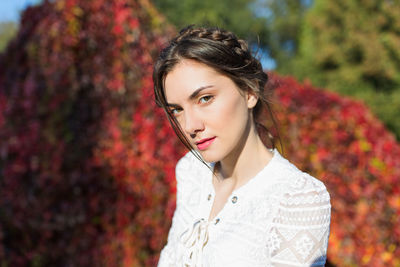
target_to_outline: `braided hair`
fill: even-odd
[[[191,25],[182,29],[176,37],[170,41],[169,45],[162,50],[154,66],[153,73],[155,100],[158,106],[162,107],[165,111],[174,131],[185,146],[199,159],[204,163],[201,157],[193,148],[181,129],[179,124],[176,119],[167,107],[164,84],[166,77],[178,63],[185,59],[195,60],[208,66],[220,73],[228,77],[237,85],[239,89],[245,91],[250,90],[260,99],[252,110],[257,130],[265,145],[275,147],[275,138],[264,125],[262,112],[264,107],[268,110],[269,116],[272,120],[276,129],[276,123],[270,106],[268,94],[270,92],[265,92],[265,86],[268,80],[268,76],[263,70],[260,61],[253,56],[247,44],[244,40],[238,38],[234,33],[218,28],[195,27]]]

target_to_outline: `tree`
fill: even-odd
[[[303,25],[302,36],[300,40],[300,49],[295,63],[290,71],[301,79],[309,77],[315,85],[331,89],[352,96],[363,99],[386,124],[392,130],[400,137],[400,122],[397,118],[397,114],[400,109],[400,51],[397,47],[400,47],[400,1],[344,0],[326,1],[316,0],[314,6],[309,10]]]
[[[147,0],[60,0],[48,1],[24,11],[18,33],[5,52],[0,57],[0,266],[155,266],[171,222],[164,217],[171,217],[175,203],[174,165],[183,152],[162,110],[154,104],[151,78],[153,58],[173,31]]]
[[[6,47],[8,43],[15,35],[17,30],[17,26],[16,23],[12,22],[1,22],[0,25],[0,52],[2,52]]]
[[[18,29],[18,23],[13,21],[3,21],[5,22],[0,22],[0,53],[4,51],[9,42],[15,35]],[[43,0],[31,0],[30,2],[30,6],[36,5],[40,4]]]
[[[312,1],[298,0],[264,0],[262,1],[258,1],[255,10],[264,10],[263,13],[267,20],[266,26],[269,33],[265,41],[269,55],[276,61],[276,70],[281,73],[288,73],[293,60],[298,53],[300,33],[301,31],[301,25],[307,10],[312,6]]]
[[[24,12],[17,36],[0,58],[0,266],[155,266],[158,259],[159,252],[165,243],[176,201],[176,190],[174,172],[175,163],[184,153],[162,110],[155,105],[152,92],[151,72],[154,57],[174,32],[147,0],[60,0],[46,2]],[[271,75],[271,86],[280,127],[287,157],[302,169],[323,180],[331,193],[334,211],[328,259],[339,266],[396,266],[400,264],[399,227],[400,193],[400,147],[393,137],[363,105],[328,92],[300,84],[290,77],[282,78]]]
[[[313,87],[310,83],[300,84],[294,78],[271,75],[270,88],[275,88],[274,92],[277,99],[275,110],[284,147],[283,154],[302,170],[322,180],[326,185],[331,197],[332,212],[328,254],[328,261],[335,266],[400,266],[400,227],[400,195],[400,146],[393,134],[386,130],[383,124],[362,103],[326,90]]]
[[[239,37],[244,38],[257,45],[259,38],[261,46],[265,44],[264,40],[267,36],[266,22],[265,18],[255,16],[251,6],[255,0],[235,0],[231,1],[225,0],[220,1],[206,0],[202,1],[194,0],[187,0],[183,1],[173,0],[153,0],[155,6],[167,17],[169,21],[179,29],[187,25],[192,24],[212,26],[216,26],[230,30],[236,33]]]
[[[313,0],[237,0],[233,1],[223,0],[217,2],[210,0],[201,1],[191,0],[180,1],[176,0],[154,0],[156,7],[165,14],[171,23],[175,25],[178,29],[190,24],[218,26],[233,31],[240,37],[245,39],[250,42],[261,55],[273,59],[276,63],[278,70],[284,70],[290,65],[290,61],[296,55],[300,33],[301,22],[306,11],[310,6]]]

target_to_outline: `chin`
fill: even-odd
[[[221,156],[220,154],[210,151],[204,150],[206,151],[202,151],[198,150],[197,151],[202,157],[205,162],[209,163],[216,162],[220,161],[222,157]]]

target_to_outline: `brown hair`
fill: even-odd
[[[275,139],[268,129],[262,124],[262,113],[263,107],[266,107],[276,129],[276,124],[268,98],[267,93],[264,89],[268,79],[268,75],[263,71],[262,66],[259,60],[253,56],[246,42],[238,38],[231,32],[217,28],[213,28],[195,27],[191,25],[182,29],[176,37],[170,41],[169,45],[162,50],[154,66],[153,76],[155,100],[158,106],[162,107],[165,111],[174,131],[185,146],[199,159],[204,163],[200,155],[193,148],[181,129],[179,124],[174,116],[167,107],[164,84],[167,75],[182,59],[191,59],[208,66],[228,77],[242,90],[252,90],[259,100],[253,110],[253,115],[257,130],[266,147],[268,143],[275,149]],[[276,130],[280,142],[282,147],[282,143]]]

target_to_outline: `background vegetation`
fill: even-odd
[[[400,147],[394,136],[363,103],[342,95],[346,94],[365,100],[390,128],[397,132],[396,125],[399,65],[396,47],[399,35],[398,1],[298,1],[280,0],[219,2],[215,4],[188,0],[173,12],[178,1],[155,1],[159,11],[147,0],[60,0],[45,2],[24,12],[19,28],[0,56],[0,262],[2,266],[154,266],[167,235],[175,205],[175,186],[174,167],[177,160],[185,152],[169,126],[164,114],[153,102],[151,74],[153,60],[159,49],[175,31],[168,20],[179,26],[190,23],[213,24],[232,29],[275,59],[276,67],[267,89],[271,91],[284,147],[283,154],[303,170],[321,179],[327,186],[332,198],[332,222],[328,253],[329,264],[339,266],[400,266],[400,180]],[[300,83],[284,73],[295,74],[306,82]],[[324,86],[341,94],[329,92]]]
[[[395,135],[400,139],[400,120],[397,118],[400,112],[400,12],[400,1],[370,0],[308,0],[246,0],[236,1],[220,0],[217,5],[211,0],[205,1],[187,0],[183,2],[175,0],[154,0],[155,5],[161,10],[178,29],[189,23],[218,25],[231,30],[255,45],[259,44],[262,52],[269,55],[276,62],[276,69],[279,73],[292,75],[301,80],[310,79],[314,85],[364,101]]]
[[[168,27],[162,27],[163,19],[147,1],[79,1],[69,0],[44,3],[24,11],[19,32],[0,59],[0,266],[155,266],[169,226],[174,206],[174,168],[180,149],[167,122],[163,119],[163,112],[153,103],[151,78],[152,60],[168,36]]]
[[[11,22],[0,22],[0,51],[4,51],[8,43],[14,36],[17,30],[17,26],[16,23],[9,21]]]
[[[388,128],[396,134],[399,141],[400,133],[400,89],[400,13],[400,1],[341,0],[333,1],[316,1],[307,14],[303,23],[302,32],[299,43],[299,51],[295,57],[295,63],[286,71],[301,79],[309,78],[315,85],[327,88],[363,100],[379,118],[381,118]]]

